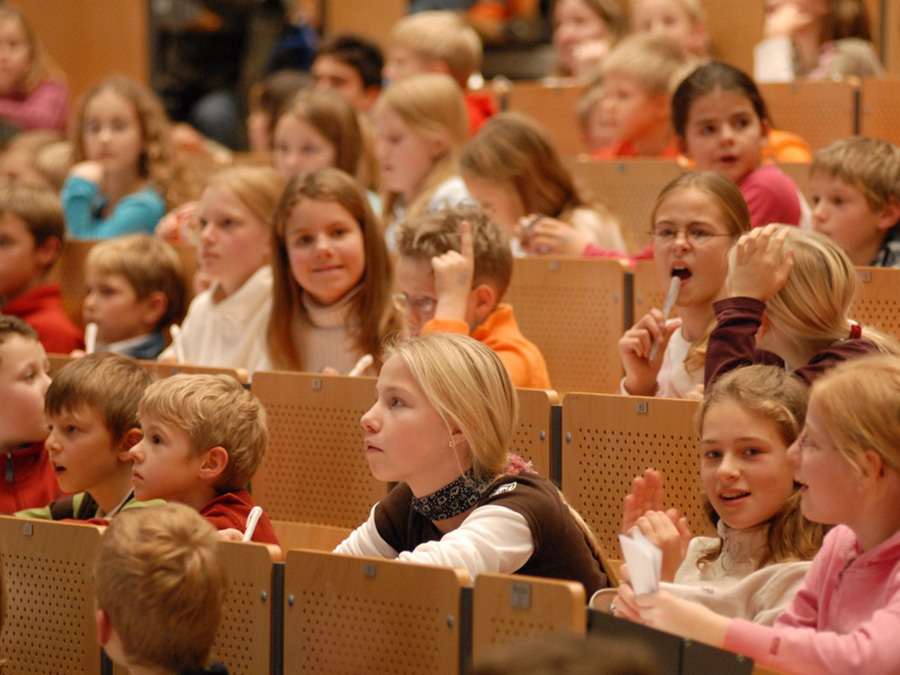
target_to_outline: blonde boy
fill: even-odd
[[[483,49],[479,36],[460,14],[450,11],[425,11],[406,16],[396,23],[389,34],[384,76],[388,82],[399,81],[412,75],[427,72],[437,72],[446,74],[453,78],[464,92],[469,121],[469,132],[473,135],[485,121],[497,112],[497,105],[488,93],[481,91],[468,91],[469,77],[480,69]]]
[[[34,328],[46,350],[55,353],[67,353],[83,347],[81,332],[65,313],[59,285],[48,283],[50,269],[59,257],[65,240],[65,224],[59,198],[48,190],[24,184],[0,184],[0,241],[5,242],[0,248],[0,313],[17,316]]]
[[[71,495],[40,508],[18,512],[16,516],[33,518],[90,520],[95,518],[110,519],[123,510],[144,504],[134,501],[131,483],[132,467],[128,451],[141,437],[138,416],[138,407],[144,391],[151,381],[149,374],[132,358],[113,353],[97,353],[72,361],[62,368],[51,383],[45,398],[45,410],[50,432],[45,442],[54,474],[62,491]]]
[[[10,514],[21,509],[43,506],[57,497],[59,490],[44,443],[48,433],[44,408],[45,394],[50,383],[48,359],[34,329],[16,317],[0,315],[0,470],[4,478],[0,482],[0,514]]]
[[[83,306],[83,322],[97,324],[98,350],[122,353],[140,359],[155,359],[165,348],[164,329],[183,316],[186,290],[183,268],[175,250],[158,236],[142,233],[124,236],[100,242],[89,251],[85,265],[86,295]]]
[[[479,209],[468,207],[457,207],[408,219],[399,226],[397,238],[399,255],[396,268],[396,293],[393,297],[394,305],[404,313],[408,331],[411,336],[432,332],[449,332],[469,335],[491,347],[503,361],[517,387],[550,388],[546,364],[538,348],[523,336],[516,322],[512,306],[500,302],[509,284],[512,272],[512,254],[508,238],[503,229],[487,220]]]
[[[688,61],[681,47],[665,36],[642,33],[625,38],[605,57],[601,70],[605,92],[603,102],[606,121],[615,140],[612,145],[597,152],[593,157],[602,159],[643,156],[674,159],[678,157],[679,151],[671,123],[671,97],[674,86],[683,74]]]
[[[262,460],[267,444],[266,416],[262,405],[256,397],[233,378],[225,375],[175,375],[148,386],[140,405],[140,416],[143,439],[130,449],[130,454],[134,462],[132,480],[136,498],[140,500],[159,499],[184,503],[198,511],[219,530],[234,529],[244,532],[248,515],[254,504],[246,488]],[[264,543],[279,544],[267,516],[263,515],[251,540]]]
[[[214,528],[190,508],[180,504],[168,504],[126,512],[116,518],[102,536],[94,569],[97,589],[96,616],[99,642],[113,661],[136,675],[144,673],[228,673],[219,663],[206,670],[210,653],[223,612],[227,585],[227,575],[218,555],[218,541]]]
[[[882,140],[859,137],[852,137],[837,141],[815,153],[810,172],[809,190],[813,212],[813,228],[835,240],[846,252],[855,265],[886,267],[900,267],[900,179],[900,148]]]

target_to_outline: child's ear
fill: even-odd
[[[149,328],[155,328],[166,311],[169,303],[168,297],[161,291],[153,291],[141,301],[143,305],[143,310],[141,314],[142,322]]]
[[[127,463],[131,463],[133,459],[129,453],[130,449],[142,440],[143,435],[140,429],[135,427],[128,430],[121,439],[116,450],[119,460]]]
[[[766,119],[760,119],[761,127],[762,145],[764,146],[768,145],[769,140],[769,135],[771,128],[769,121]]]
[[[871,480],[884,475],[884,460],[878,453],[873,450],[866,450],[863,454],[862,468],[863,478]]]
[[[228,452],[221,446],[216,446],[206,451],[200,470],[200,478],[210,481],[216,480],[225,470],[228,464],[229,458]]]
[[[449,140],[442,135],[427,138],[426,140],[429,150],[431,158],[435,161],[447,153],[449,146]]]
[[[98,641],[101,647],[105,647],[111,639],[113,628],[107,613],[103,610],[98,608],[95,613],[95,617],[97,628]]]
[[[877,229],[881,230],[885,230],[889,229],[900,222],[900,201],[891,198],[878,213]]]
[[[490,284],[482,283],[473,287],[469,299],[469,323],[473,326],[480,324],[495,308],[499,300],[496,290]]]
[[[61,252],[62,246],[61,240],[58,237],[52,236],[46,239],[40,244],[35,247],[35,260],[44,271],[47,271],[58,258]]]

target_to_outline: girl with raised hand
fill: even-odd
[[[661,287],[668,289],[674,276],[680,278],[680,288],[674,305],[679,318],[665,321],[660,309],[653,309],[628,330],[619,341],[619,348],[625,372],[621,390],[626,394],[675,398],[701,398],[703,391],[704,358],[709,331],[715,320],[714,302],[726,296],[725,286],[728,252],[735,240],[750,227],[750,216],[741,194],[731,181],[713,171],[683,174],[662,190],[651,215],[654,260]],[[660,345],[654,353],[654,344]]]
[[[663,551],[662,581],[678,584],[668,589],[675,596],[694,600],[724,615],[770,625],[795,594],[821,544],[822,527],[806,520],[800,513],[800,486],[794,479],[787,451],[799,434],[805,418],[808,389],[781,369],[769,366],[754,366],[729,373],[712,386],[699,409],[700,469],[709,517],[717,529],[717,537],[691,537],[685,519],[675,510],[662,511],[662,482],[658,472],[651,470],[635,480],[635,491],[626,498],[623,532],[630,533],[635,527]],[[592,600],[592,606],[613,611],[633,620],[640,619],[627,602],[612,601],[615,591],[603,591]]]
[[[551,481],[533,474],[510,450],[518,414],[518,398],[505,366],[490,348],[466,336],[440,333],[411,338],[388,348],[379,379],[375,404],[360,420],[365,431],[365,452],[373,474],[378,480],[400,482],[387,497],[373,507],[369,519],[334,550],[338,553],[394,558],[404,561],[465,568],[473,580],[480,573],[515,573],[580,581],[589,594],[606,585],[594,536]]]

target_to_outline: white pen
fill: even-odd
[[[243,542],[247,542],[251,541],[258,522],[263,512],[263,508],[257,505],[252,508],[247,518],[246,527],[242,540]]]
[[[667,296],[664,304],[663,313],[663,322],[667,321],[672,308],[678,296],[681,283],[681,278],[677,276],[672,276]],[[649,357],[650,361],[654,360],[658,352],[661,342],[656,342],[652,345]]]
[[[97,323],[91,322],[85,326],[85,354],[91,354],[95,353],[97,340],[98,328]]]
[[[659,588],[663,590],[674,591],[684,590],[699,591],[708,595],[715,595],[715,588],[711,585],[697,586],[667,582],[660,581],[659,584]]]
[[[370,354],[366,354],[358,360],[351,370],[348,372],[348,376],[361,376],[374,362],[374,357]]]
[[[171,324],[170,331],[172,338],[172,343],[174,347],[176,356],[176,363],[184,363],[185,361],[184,351],[181,330],[179,324]]]

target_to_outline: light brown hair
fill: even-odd
[[[441,61],[446,64],[450,75],[462,89],[466,89],[469,77],[480,68],[482,57],[482,44],[477,32],[467,23],[461,14],[451,11],[432,10],[420,12],[403,17],[395,23],[388,36],[389,47],[400,47],[408,49],[427,61]]]
[[[27,16],[17,5],[5,1],[0,8],[0,21],[14,21],[19,23],[25,35],[30,52],[31,62],[29,69],[21,83],[21,93],[31,93],[42,81],[49,80],[64,82],[65,78],[62,71],[43,48],[34,28]]]
[[[655,96],[671,94],[680,80],[685,74],[685,68],[691,63],[682,48],[669,37],[647,33],[639,33],[628,36],[613,48],[603,61],[601,71],[606,78],[613,73],[624,75],[632,79],[651,96]]]

